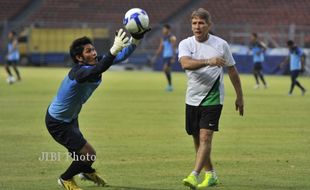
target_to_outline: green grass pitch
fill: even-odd
[[[79,120],[81,129],[85,137],[95,148],[97,152],[97,160],[94,166],[108,181],[111,187],[95,187],[92,183],[76,181],[85,190],[103,189],[110,190],[118,189],[129,190],[178,190],[187,189],[181,184],[181,180],[191,172],[194,160],[194,151],[191,137],[186,135],[184,129],[184,104],[186,84],[186,77],[184,73],[173,73],[173,79],[175,91],[170,93],[164,91],[166,82],[163,73],[143,72],[125,72],[107,71],[103,77],[103,82],[82,109]],[[303,97],[299,89],[295,89],[293,96],[287,97],[290,81],[289,77],[271,76],[266,76],[269,85],[268,89],[253,90],[254,80],[251,75],[241,75],[245,99],[245,117],[240,117],[234,109],[235,94],[229,79],[225,75],[226,96],[220,124],[220,132],[215,135],[212,154],[214,164],[220,180],[220,186],[209,189],[231,190],[310,190],[310,92]],[[4,70],[1,66],[0,83],[0,145],[1,149],[0,162],[0,190],[46,190],[59,189],[56,181],[58,176],[66,169],[70,162],[65,156],[66,150],[55,142],[45,128],[44,119],[46,108],[54,96],[61,81],[69,70],[62,68],[21,68],[23,81],[12,85],[6,84]],[[39,161],[42,152],[61,152],[61,161]],[[310,91],[309,78],[304,77],[299,79]]]

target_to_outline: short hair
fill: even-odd
[[[14,30],[12,30],[8,33],[10,33],[14,36],[18,35],[17,34]]]
[[[164,24],[163,27],[169,30],[171,29],[171,26],[168,24]]]
[[[71,59],[72,59],[74,63],[78,63],[79,62],[76,58],[77,55],[82,55],[84,48],[84,46],[88,44],[92,44],[93,46],[93,43],[91,39],[85,36],[80,38],[79,38],[73,41],[70,47],[70,53]]]
[[[294,41],[292,40],[288,40],[287,42],[287,46],[293,46],[294,45]]]
[[[199,8],[199,9],[193,11],[192,16],[191,14],[191,19],[195,18],[196,17],[201,18],[199,19],[204,19],[207,23],[211,23],[211,16],[209,12],[203,8]]]
[[[258,34],[256,33],[252,33],[252,36],[256,38],[258,38]]]

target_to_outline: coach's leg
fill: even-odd
[[[196,153],[195,158],[197,158],[197,153],[199,148],[200,142],[200,140],[199,136],[194,136],[193,134],[193,139]],[[204,167],[205,171],[210,171],[208,169],[210,164],[207,162],[205,162]]]
[[[200,133],[199,150],[198,149],[196,164],[195,171],[199,171],[204,167],[206,172],[204,178],[204,180],[196,187],[199,189],[206,189],[207,187],[217,185],[219,182],[215,171],[212,164],[211,159],[212,140],[214,131],[206,129],[200,129]]]
[[[199,135],[197,136],[198,135],[193,135],[193,140],[195,148],[195,150],[196,154],[197,154],[199,146]]]
[[[213,166],[211,160],[211,150],[212,144],[213,132],[212,130],[204,129],[200,129],[199,140],[199,146],[196,157],[195,169],[193,170],[196,171],[198,173],[200,173],[202,169],[203,168],[204,168],[208,171],[212,171],[213,170]]]

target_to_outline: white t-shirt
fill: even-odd
[[[196,70],[185,70],[188,77],[188,85],[186,95],[186,104],[194,106],[199,106],[200,104],[207,95],[218,78],[220,78],[220,104],[223,104],[224,98],[223,67],[211,66],[207,66]],[[194,36],[188,38],[181,41],[179,45],[179,60],[183,57],[189,57],[195,59],[209,59],[213,57],[223,57],[225,60],[225,66],[231,66],[235,65],[235,62],[230,51],[228,43],[224,40],[216,36],[209,34],[208,40],[204,42],[197,42]]]

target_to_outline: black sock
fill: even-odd
[[[17,68],[18,67],[14,67],[14,70],[17,76],[17,79],[20,80],[21,80],[20,74]]]
[[[266,85],[266,83],[264,79],[264,77],[261,73],[260,76],[259,74],[260,78],[264,85]]]
[[[296,85],[303,91],[305,91],[305,89],[296,79]]]
[[[72,179],[74,176],[82,172],[87,173],[91,173],[95,171],[91,166],[90,164],[83,161],[73,161],[66,171],[61,175],[61,178],[64,180]]]
[[[295,84],[296,83],[292,82],[291,87],[289,93],[292,94]]]
[[[258,75],[256,74],[254,74],[255,80],[257,85],[259,85]]]
[[[171,85],[171,73],[169,72],[165,72],[168,82],[169,85]]]
[[[12,75],[10,68],[8,66],[6,67],[5,68],[9,76],[13,76]]]

